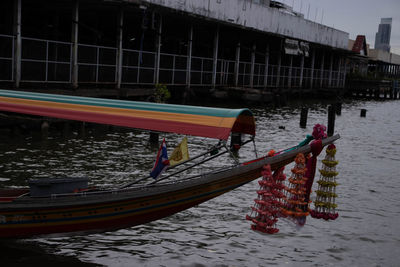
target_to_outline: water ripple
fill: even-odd
[[[336,117],[336,130],[343,137],[337,142],[339,165],[338,208],[340,216],[336,221],[329,222],[308,218],[305,226],[300,229],[289,222],[281,220],[278,225],[281,231],[273,236],[253,232],[244,215],[249,213],[258,188],[256,181],[188,210],[158,221],[135,227],[107,233],[63,238],[46,238],[27,240],[39,244],[52,253],[74,256],[84,261],[113,266],[284,266],[397,266],[400,259],[400,205],[400,186],[398,180],[400,169],[400,122],[394,114],[400,110],[400,101],[376,102],[354,102],[343,103],[342,116]],[[48,177],[73,175],[90,177],[93,184],[110,185],[122,184],[138,177],[147,175],[152,166],[153,159],[158,149],[149,145],[147,134],[134,131],[118,131],[102,135],[90,135],[85,139],[74,138],[66,140],[51,137],[46,145],[28,139],[0,145],[0,182],[2,186],[20,187],[26,185],[27,179],[34,177]],[[271,149],[279,150],[292,146],[312,131],[312,124],[326,122],[328,105],[321,103],[310,104],[307,129],[298,128],[300,105],[281,109],[254,109],[257,120],[257,134],[256,141],[259,154],[264,154]],[[189,151],[196,151],[208,144],[204,138],[190,137]],[[171,148],[180,141],[180,136],[167,133],[166,137]],[[359,118],[360,108],[368,109],[367,118]],[[241,158],[253,155],[253,150],[241,151]],[[208,163],[207,169],[219,166],[220,161]],[[233,160],[226,156],[225,161]]]

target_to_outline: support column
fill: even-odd
[[[216,84],[217,65],[218,61],[218,55],[219,37],[219,25],[218,25],[215,32],[214,39],[214,43],[213,60],[213,65],[212,82],[212,87],[215,88]]]
[[[313,87],[314,74],[315,60],[315,51],[313,48],[311,63],[311,67],[310,82],[310,89],[314,88]]]
[[[191,71],[192,53],[193,35],[193,25],[190,25],[189,31],[188,34],[187,54],[187,58],[186,75],[186,88],[188,89],[190,88],[191,78]]]
[[[321,62],[320,73],[320,88],[324,87],[323,86],[324,71],[325,59],[325,54],[323,51],[322,56]]]
[[[293,57],[294,56],[290,55],[290,62],[288,76],[288,87],[291,88],[292,82],[292,75],[293,61]]]
[[[338,88],[339,88],[341,75],[341,70],[343,58],[341,56],[338,61],[338,67],[337,65],[338,72],[337,76],[336,85],[334,85]]]
[[[156,42],[156,53],[155,70],[154,83],[157,84],[159,83],[159,76],[160,62],[161,44],[162,25],[162,16],[160,13],[159,18],[159,22],[157,31]],[[174,83],[174,81],[171,82]]]
[[[346,87],[345,86],[346,77],[347,73],[347,62],[346,57],[343,61],[344,65],[343,78],[342,84],[342,88]]]
[[[71,66],[71,77],[72,87],[76,89],[78,86],[78,46],[79,18],[79,0],[74,0],[73,2],[72,19],[72,37],[71,35],[72,41],[71,39],[72,45]]]
[[[241,45],[239,41],[237,44],[236,50],[235,65],[235,69],[234,73],[235,75],[235,87],[238,87],[239,77],[240,58],[240,55]]]
[[[13,24],[14,30],[15,41],[14,58],[14,68],[13,70],[14,74],[15,87],[18,88],[20,87],[21,77],[21,62],[22,48],[21,27],[21,0],[15,0],[14,3],[14,26]]]
[[[253,88],[254,84],[254,77],[255,61],[255,56],[256,46],[257,45],[253,44],[251,54],[251,62],[250,79],[250,87]]]
[[[117,34],[118,32],[117,42],[118,46],[117,53],[117,60],[116,67],[117,65],[116,74],[116,85],[117,89],[121,89],[122,78],[122,74],[123,54],[123,31],[124,11],[122,6],[120,6],[118,17],[118,27]]]
[[[264,77],[264,88],[266,88],[268,84],[268,79],[269,63],[269,47],[268,43],[266,47],[265,60]]]
[[[279,51],[278,56],[278,60],[277,73],[277,77],[276,86],[279,87],[280,83],[280,79],[281,63],[281,51]]]
[[[191,72],[192,58],[192,54],[193,34],[193,25],[190,25],[188,33],[187,53],[186,75],[186,87],[184,92],[183,99],[184,103],[186,103],[188,96],[190,92],[191,82]]]
[[[333,66],[333,62],[334,58],[333,53],[331,53],[330,64],[329,73],[329,77],[328,86],[331,87],[332,87],[332,76]]]
[[[305,56],[303,55],[301,55],[300,70],[300,74],[299,87],[302,88],[303,86],[303,82],[304,70],[304,66]]]

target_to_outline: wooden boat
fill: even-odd
[[[22,189],[8,189],[0,190],[0,238],[18,238],[60,233],[75,233],[113,230],[138,225],[159,219],[189,208],[241,186],[261,176],[261,168],[268,163],[273,170],[291,163],[298,153],[308,153],[312,150],[309,144],[290,149],[272,157],[263,157],[200,175],[195,175],[172,181],[160,179],[158,183],[142,184],[132,183],[114,188],[104,189],[75,190],[71,192],[53,193],[37,196],[32,192],[32,188]],[[102,99],[0,90],[0,111],[20,113],[125,126],[142,129],[208,137],[219,140],[226,153],[231,153],[226,143],[231,133],[242,134],[251,137],[245,143],[253,141],[255,134],[255,120],[249,109],[221,109]],[[338,139],[338,135],[322,140],[323,147]],[[218,154],[209,157],[209,159],[215,158]]]

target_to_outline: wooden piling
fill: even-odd
[[[13,125],[11,131],[11,137],[20,137],[22,135],[21,130],[19,125]]]
[[[335,112],[336,110],[336,115],[340,116],[341,114],[342,106],[342,102],[337,102],[336,105]]]
[[[330,105],[328,108],[328,128],[327,132],[328,136],[333,136],[335,124],[335,107],[334,105]]]
[[[361,109],[360,117],[366,117],[366,114],[367,110],[365,109]]]
[[[43,121],[41,124],[41,137],[43,141],[46,141],[48,138],[49,127],[49,123],[47,121]]]
[[[80,125],[79,134],[81,138],[85,138],[86,134],[86,123],[84,122],[82,122],[78,125]]]
[[[279,94],[275,94],[274,97],[274,104],[275,108],[280,108],[281,106],[281,98]]]
[[[287,101],[288,99],[287,94],[283,93],[284,94],[281,94],[280,98],[281,100],[280,99],[281,106],[287,106]]]
[[[150,132],[149,141],[151,145],[157,145],[158,147],[159,139],[159,134],[155,132]]]
[[[67,121],[63,123],[63,130],[62,134],[64,138],[68,138],[70,135],[71,131],[70,122]]]
[[[300,122],[300,127],[302,128],[306,128],[307,122],[308,112],[308,108],[303,108],[301,109]]]
[[[380,96],[379,89],[375,89],[374,92],[374,97],[375,99],[379,99],[379,94]]]

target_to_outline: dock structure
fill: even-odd
[[[171,0],[68,0],[2,0],[0,4],[0,84],[2,88],[26,89],[54,93],[60,92],[90,96],[129,97],[151,95],[156,84],[164,84],[179,96],[208,95],[227,97],[238,96],[263,100],[284,94],[322,91],[335,93],[344,89],[346,79],[349,35],[345,32],[311,21],[283,4],[278,5],[267,0],[189,0],[185,1]]]
[[[346,90],[347,94],[352,96],[370,99],[395,99],[399,98],[400,88],[399,84],[400,78],[400,55],[392,53],[387,51],[369,48],[366,42],[365,36],[359,35],[355,41],[350,40],[349,47],[353,53],[348,59],[349,72],[347,76]]]

